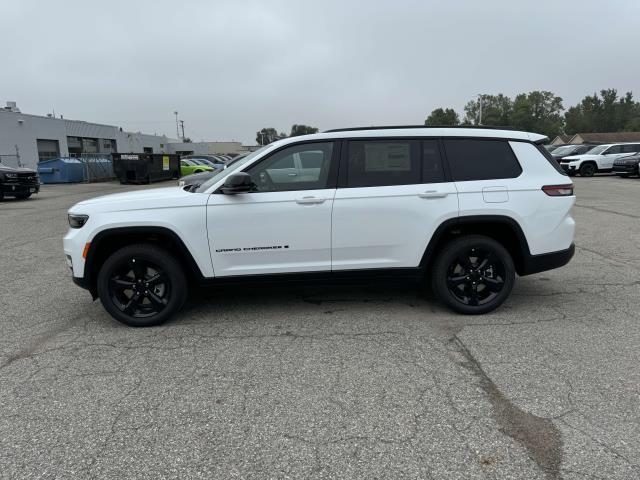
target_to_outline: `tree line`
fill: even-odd
[[[259,145],[266,145],[283,138],[309,134],[318,133],[318,128],[308,126],[301,124],[295,124],[292,126],[289,136],[284,132],[279,133],[276,129],[271,127],[263,128],[260,131],[256,132],[256,140]]]
[[[512,127],[522,130],[540,133],[552,138],[560,134],[568,134],[598,132],[640,131],[640,102],[635,102],[631,91],[619,97],[616,89],[606,89],[583,98],[580,103],[565,110],[563,106],[563,99],[549,91],[535,91],[519,94],[513,99],[502,94],[493,95],[489,94],[481,95],[467,103],[464,108],[464,115],[461,120],[459,115],[453,108],[438,108],[432,111],[425,121],[425,125],[436,126],[479,125]],[[480,107],[482,103],[482,113],[480,121]]]

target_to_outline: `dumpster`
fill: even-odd
[[[75,183],[87,181],[86,174],[86,169],[84,163],[76,158],[66,157],[61,157],[42,161],[38,165],[38,172],[42,183],[46,184],[55,183]]]
[[[117,179],[122,183],[147,183],[164,180],[180,178],[180,156],[175,154],[131,153],[112,153],[113,161],[113,170]]]

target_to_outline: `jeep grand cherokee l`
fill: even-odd
[[[193,190],[176,187],[122,193],[80,202],[68,211],[70,228],[64,239],[64,250],[75,282],[91,292],[114,318],[131,326],[158,325],[173,316],[184,303],[190,285],[265,279],[336,279],[383,276],[428,280],[443,304],[462,314],[480,314],[494,310],[509,296],[516,275],[526,275],[566,265],[574,253],[573,184],[541,145],[548,138],[527,132],[465,128],[381,127],[330,131],[280,140],[253,152]]]

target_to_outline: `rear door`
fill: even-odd
[[[434,139],[371,138],[345,141],[342,148],[339,185],[334,202],[332,221],[332,270],[337,271],[342,270],[417,267],[429,241],[435,230],[443,221],[458,216],[457,192],[454,185],[446,179],[438,141]]]

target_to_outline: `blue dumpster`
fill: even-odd
[[[75,158],[65,157],[58,158],[42,161],[38,165],[38,172],[42,183],[46,184],[57,183],[76,183],[86,181],[86,168],[83,162]]]

